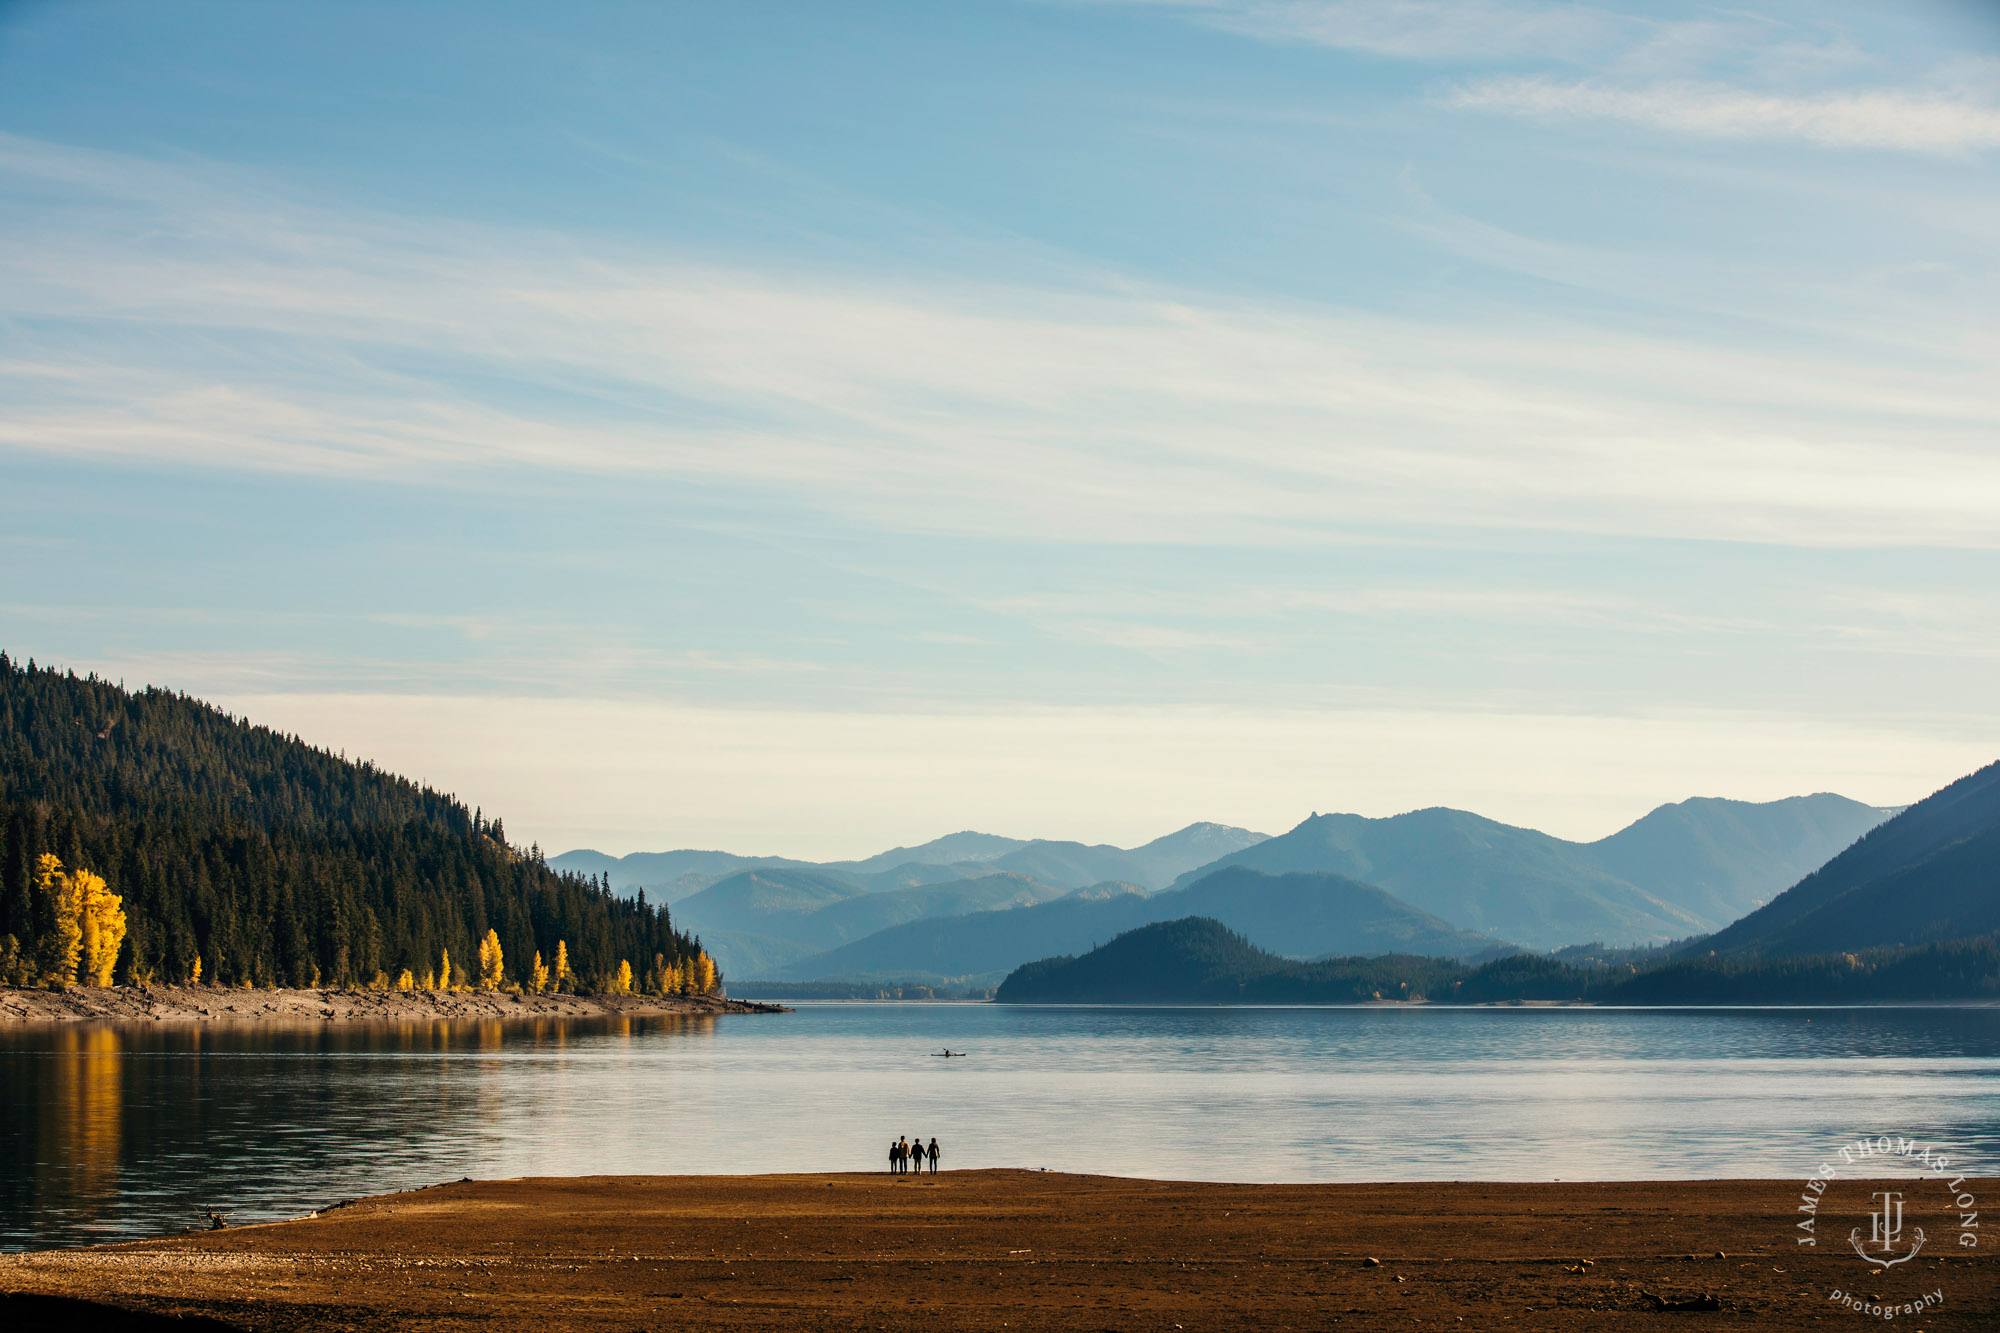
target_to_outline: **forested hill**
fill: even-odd
[[[128,919],[116,979],[186,981],[200,959],[203,979],[232,985],[391,984],[406,968],[414,979],[440,973],[446,953],[459,974],[476,969],[480,944],[490,928],[501,945],[505,981],[532,985],[536,954],[552,969],[561,943],[578,989],[607,989],[628,962],[637,987],[670,983],[697,970],[697,943],[673,929],[665,908],[614,898],[600,882],[550,870],[537,848],[511,848],[499,819],[488,821],[451,797],[236,718],[191,697],[157,689],[132,692],[106,681],[16,663],[0,653],[0,953],[13,953],[14,982],[46,980],[59,909],[37,868],[45,854],[103,876]]]

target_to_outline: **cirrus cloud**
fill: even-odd
[[[1794,95],[1688,82],[1622,87],[1595,81],[1560,81],[1538,76],[1505,76],[1460,85],[1444,101],[1451,107],[1550,121],[1607,120],[1708,137],[1800,140],[1832,147],[1957,153],[2000,146],[2000,109],[1962,96],[1894,90],[1873,90]]]

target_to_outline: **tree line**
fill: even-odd
[[[1729,956],[1665,957],[1648,951],[1644,962],[1569,962],[1553,956],[1515,953],[1476,965],[1452,959],[1404,955],[1297,961],[1267,952],[1213,919],[1190,917],[1131,930],[1082,957],[1056,957],[1025,964],[1007,977],[995,995],[1000,1002],[1055,1003],[1357,1004],[1384,1001],[1451,1003],[1577,1002],[1614,1005],[1842,1004],[1887,1001],[1982,999],[2000,997],[2000,942],[1989,936],[1854,952],[1781,957]]]
[[[19,663],[0,651],[0,984],[49,985],[202,981],[230,986],[351,986],[669,992],[714,990],[722,980],[697,940],[674,928],[666,906],[616,897],[605,880],[554,871],[537,846],[513,847],[501,823],[445,794],[238,718],[186,695]]]

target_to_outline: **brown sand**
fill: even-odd
[[[1943,1289],[1942,1307],[1891,1326],[1937,1331],[2000,1328],[2000,1263],[1942,1239],[1916,1261],[1878,1277],[1849,1252],[1800,1253],[1790,1231],[1799,1185],[1788,1181],[1280,1186],[1189,1184],[1014,1171],[972,1171],[916,1180],[850,1175],[551,1179],[463,1183],[356,1202],[305,1220],[82,1250],[0,1257],[0,1291],[97,1300],[130,1309],[212,1317],[246,1330],[498,1329],[549,1333],[690,1327],[705,1330],[1160,1330],[1378,1328],[1609,1330],[1864,1328],[1880,1323],[1829,1302],[1836,1287],[1869,1296]]]
[[[0,988],[0,1024],[87,1022],[211,1023],[215,1022],[304,1023],[403,1022],[433,1020],[700,1013],[787,1012],[780,1006],[728,1000],[718,996],[670,997],[631,995],[510,994],[502,992],[419,991],[402,992],[348,989],[258,990],[202,986],[121,986],[105,988],[76,987],[64,991]]]

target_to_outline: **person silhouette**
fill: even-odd
[[[931,1173],[934,1177],[938,1172],[941,1153],[937,1139],[933,1135],[928,1148],[928,1159]]]
[[[898,1174],[901,1168],[902,1160],[900,1144],[892,1140],[888,1153],[889,1167],[892,1176]]]
[[[911,1149],[906,1137],[899,1141],[898,1151],[903,1173],[907,1174]]]

